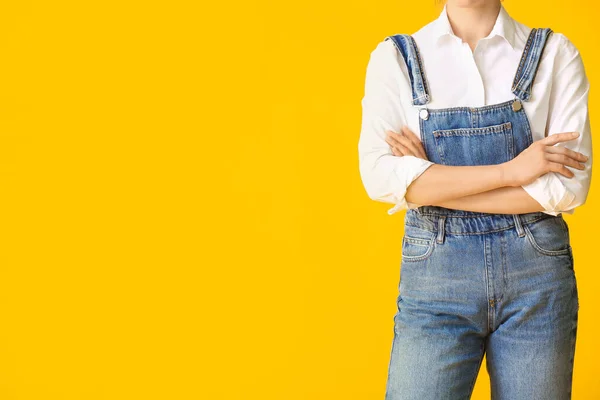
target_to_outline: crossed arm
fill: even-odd
[[[535,200],[520,186],[505,186],[501,172],[488,172],[481,168],[481,173],[473,171],[481,180],[481,184],[477,181],[466,179],[457,187],[468,190],[472,187],[474,191],[481,187],[483,191],[465,195],[456,194],[456,198],[452,193],[447,197],[424,202],[432,205],[448,208],[479,212],[498,213],[498,214],[527,213],[537,211],[544,211],[543,206]],[[426,176],[424,179],[417,179],[407,189],[406,198],[408,202],[420,203],[418,194],[423,192],[421,186],[425,180],[432,177]],[[432,165],[420,176],[422,177],[426,174],[432,175],[440,165]],[[471,186],[463,186],[467,182],[472,182]],[[441,171],[439,175],[449,176]],[[496,188],[485,189],[488,186]]]
[[[535,200],[520,186],[516,187],[501,187],[484,192],[460,197],[448,200],[437,202],[433,205],[454,209],[458,209],[470,211],[481,212],[496,213],[501,214],[526,213],[538,211],[544,211],[544,208]]]
[[[401,88],[410,93],[408,79],[397,66],[396,56],[381,43],[372,53],[367,70],[365,94],[362,100],[363,116],[359,144],[359,161],[361,177],[371,199],[396,205],[387,212],[392,214],[403,208],[424,205],[433,205],[456,209],[496,213],[523,213],[541,211],[554,215],[571,210],[585,203],[592,174],[592,153],[588,99],[590,87],[578,49],[563,35],[557,36],[562,41],[560,55],[556,60],[549,97],[549,106],[544,135],[545,149],[535,143],[519,154],[520,161],[510,160],[507,174],[507,166],[453,166],[424,162],[426,153],[394,151],[390,154],[385,132],[407,122],[401,112],[400,94],[391,88]],[[579,132],[579,136],[566,137],[573,131]],[[567,144],[557,142],[575,139]]]
[[[422,205],[431,205],[478,212],[503,213],[525,213],[545,210],[543,206],[527,193],[521,185],[530,181],[546,171],[555,171],[569,177],[574,175],[566,166],[582,169],[587,158],[582,154],[564,147],[552,146],[560,141],[571,140],[579,135],[570,132],[553,135],[540,141],[525,151],[509,164],[477,166],[450,166],[434,164],[429,167],[415,180],[409,185],[405,196],[407,202]],[[425,150],[415,134],[405,126],[400,134],[387,130],[386,142],[391,146],[393,155],[409,155],[427,160]],[[526,168],[533,163],[536,168]]]

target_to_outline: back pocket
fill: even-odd
[[[514,139],[511,122],[506,122],[501,124],[484,127],[474,128],[463,128],[440,130],[434,130],[433,134],[439,157],[442,163],[446,165],[459,166],[491,165],[500,164],[509,161],[515,157]]]

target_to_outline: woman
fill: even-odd
[[[401,272],[385,400],[469,399],[485,353],[493,399],[570,399],[579,303],[568,227],[563,217],[585,202],[590,185],[592,160],[588,102],[589,84],[579,52],[566,36],[546,28],[533,29],[511,18],[499,0],[448,0],[438,18],[414,33],[386,36],[371,54],[367,70],[359,151],[361,179],[371,199],[395,204],[389,215],[406,208]]]

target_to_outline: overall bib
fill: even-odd
[[[484,355],[491,384],[492,400],[570,400],[579,303],[568,227],[562,215],[554,216],[541,212],[518,214],[498,214],[457,210],[434,206],[406,210],[404,235],[402,241],[402,263],[385,400],[457,400],[470,398]],[[412,88],[413,105],[418,107],[421,138],[429,160],[439,164],[458,166],[499,164],[511,160],[533,143],[529,121],[521,102],[529,100],[533,83],[546,40],[552,32],[551,28],[533,29],[528,38],[512,86],[513,100],[479,107],[426,108],[430,95],[419,51],[412,36],[405,34],[390,36],[408,66]]]

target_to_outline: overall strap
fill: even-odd
[[[531,90],[543,51],[550,35],[553,32],[551,28],[532,28],[528,38],[516,73],[513,82],[512,93],[524,101],[528,101],[531,96]]]
[[[429,88],[424,73],[423,66],[416,43],[411,35],[405,34],[396,34],[385,38],[384,40],[392,40],[399,52],[403,57],[407,65],[412,88],[413,105],[425,105],[430,101]]]

